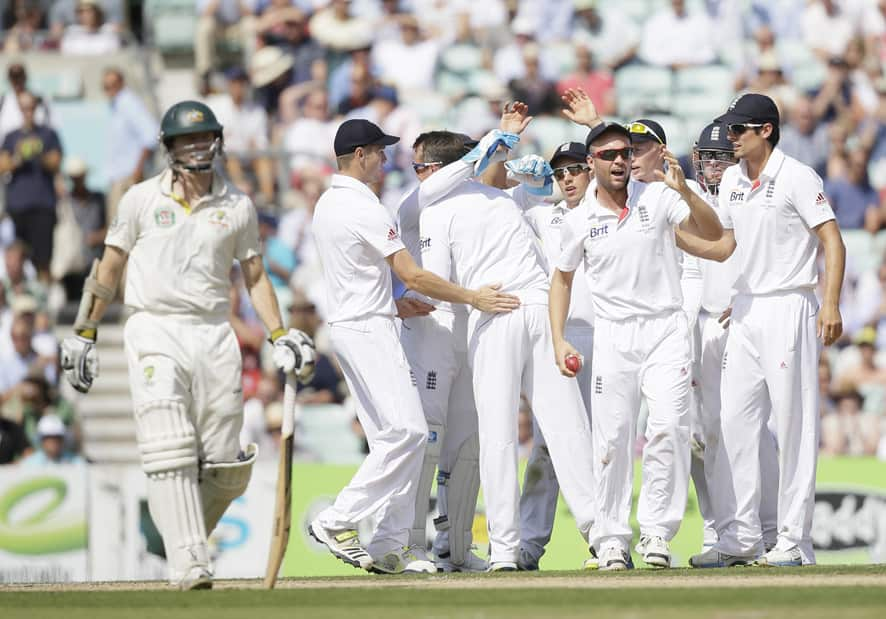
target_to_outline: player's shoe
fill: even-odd
[[[525,548],[520,548],[517,563],[518,571],[539,571],[539,559],[537,558]]]
[[[200,590],[205,590],[212,589],[213,585],[212,579],[212,575],[207,568],[198,566],[193,566],[187,573],[178,583],[178,588],[183,591]]]
[[[352,529],[337,531],[326,530],[317,520],[313,520],[308,527],[308,533],[317,541],[325,545],[333,555],[348,564],[361,569],[369,570],[373,564],[373,560],[360,542],[358,532]]]
[[[514,572],[518,570],[517,564],[516,562],[502,561],[496,562],[491,562],[487,570],[489,572]]]
[[[456,564],[451,561],[450,553],[441,553],[437,558],[436,562],[437,571],[446,573],[457,572],[473,573],[486,572],[489,566],[488,562],[475,554],[469,550],[463,564]]]
[[[590,550],[590,557],[583,562],[583,569],[588,570],[595,570],[599,568],[599,560],[596,552],[592,546],[589,550]]]
[[[601,571],[618,571],[632,569],[633,566],[627,553],[618,546],[606,546],[600,552],[598,562],[598,569]]]
[[[642,536],[635,548],[636,552],[642,556],[645,563],[651,567],[660,568],[666,568],[670,567],[671,559],[671,555],[668,542],[661,537],[657,536]]]
[[[754,560],[754,557],[732,555],[721,552],[715,548],[710,549],[695,555],[690,558],[689,565],[694,568],[719,568],[750,565]]]
[[[770,550],[758,558],[755,563],[756,565],[770,567],[794,567],[802,565],[802,557],[798,546],[794,546],[787,550],[781,550],[776,547]]]
[[[385,574],[418,573],[437,573],[437,567],[429,560],[424,550],[415,545],[386,553],[382,558],[373,560],[373,564],[368,570],[374,573]]]

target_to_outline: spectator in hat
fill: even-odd
[[[13,63],[8,66],[7,75],[9,86],[9,91],[0,95],[0,144],[9,132],[21,128],[24,120],[19,104],[18,96],[26,92],[30,92],[26,85],[28,80],[26,68],[21,63]],[[31,92],[37,102],[34,119],[36,124],[43,126],[51,125],[51,116],[49,106],[39,95]]]
[[[64,464],[79,464],[85,462],[79,455],[66,448],[66,441],[67,431],[65,425],[59,417],[53,414],[48,414],[41,418],[37,426],[37,430],[40,443],[40,449],[23,460],[21,465],[29,467],[37,467]]]
[[[517,79],[525,77],[526,73],[526,68],[524,56],[524,48],[528,45],[536,43],[535,35],[536,27],[532,20],[527,18],[516,17],[511,24],[513,39],[510,44],[499,47],[493,56],[493,71],[501,83],[508,84]],[[539,73],[543,79],[555,81],[559,75],[559,65],[550,55],[539,48],[538,53]]]
[[[316,12],[310,20],[309,29],[314,39],[321,45],[336,55],[345,54],[351,50],[360,47],[365,47],[367,41],[373,40],[372,21],[352,14],[349,0],[332,0],[327,7]]]
[[[226,168],[234,183],[243,190],[252,193],[253,185],[251,177],[256,179],[258,192],[256,198],[258,204],[268,204],[274,197],[274,171],[273,162],[267,153],[269,146],[269,131],[267,114],[263,108],[251,100],[249,77],[246,71],[241,67],[233,67],[227,71],[227,93],[212,96],[207,102],[224,128],[224,138],[226,158]]]
[[[23,125],[5,136],[0,149],[0,175],[11,174],[10,179],[6,185],[6,209],[15,224],[16,237],[28,243],[32,251],[32,260],[43,282],[50,281],[49,267],[52,255],[53,229],[56,219],[55,211],[57,199],[54,177],[60,168],[62,152],[60,140],[56,132],[47,126],[36,124],[36,111],[39,104],[35,96],[23,91],[18,97],[18,103],[23,115]]]
[[[374,64],[381,69],[381,80],[395,87],[400,92],[420,92],[434,89],[435,72],[441,47],[436,39],[423,37],[417,19],[411,15],[402,15],[399,21],[399,38],[384,40],[375,45],[372,52]]]
[[[671,0],[670,6],[651,16],[644,25],[639,52],[639,57],[649,65],[678,69],[683,67],[710,64],[716,60],[716,52],[712,34],[715,31],[710,19],[703,12],[688,12],[685,0]]]
[[[250,68],[251,82],[255,90],[255,101],[264,108],[270,120],[275,120],[278,114],[280,99],[282,95],[293,83],[293,74],[294,58],[281,48],[274,46],[267,46],[258,50],[252,58]]]
[[[317,42],[310,37],[307,26],[308,22],[305,12],[295,5],[294,0],[271,0],[256,5],[257,23],[256,28],[258,36],[263,45],[279,47],[294,58],[293,83],[301,83],[313,79],[317,72],[326,73],[325,52]]]
[[[76,222],[80,229],[82,238],[81,247],[83,268],[78,272],[70,272],[64,275],[62,280],[67,301],[77,301],[82,295],[84,282],[89,273],[93,261],[101,258],[104,246],[104,239],[107,231],[106,202],[104,193],[92,191],[86,184],[88,169],[86,162],[78,157],[70,157],[64,162],[63,171],[69,182],[68,193],[62,199],[70,208]]]
[[[197,75],[201,80],[206,78],[217,62],[215,50],[217,42],[224,40],[238,43],[243,53],[244,61],[248,64],[255,46],[255,21],[250,0],[196,0],[196,9],[198,20],[194,44],[195,68]]]
[[[98,0],[77,0],[76,9],[77,23],[66,27],[60,43],[61,54],[98,56],[114,53],[120,48],[121,42],[117,28],[112,24],[106,22],[103,8]]]

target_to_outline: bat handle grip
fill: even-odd
[[[291,436],[294,432],[296,399],[297,391],[297,380],[294,374],[290,373],[287,376],[284,388],[283,411],[283,416],[281,432],[283,437]]]

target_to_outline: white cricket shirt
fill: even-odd
[[[738,293],[760,295],[793,290],[815,288],[818,280],[816,261],[819,242],[813,228],[836,217],[824,193],[822,180],[811,168],[788,156],[776,147],[771,154],[757,181],[748,179],[745,161],[727,169],[723,174],[719,194],[720,215],[724,228],[733,229],[737,245],[735,252],[739,274],[735,286]]]
[[[563,249],[562,240],[562,227],[565,216],[572,210],[583,210],[587,208],[584,200],[573,209],[569,208],[564,200],[554,205],[539,205],[533,206],[526,210],[525,214],[533,230],[539,239],[545,256],[548,272],[551,276],[554,268],[557,264]],[[582,272],[573,281],[568,318],[566,327],[593,327],[594,321],[593,307],[588,280]]]
[[[312,226],[313,234],[323,269],[327,292],[328,323],[359,319],[375,315],[393,316],[397,313],[393,299],[391,271],[386,258],[404,248],[391,216],[372,191],[363,183],[351,177],[337,174],[332,176],[330,187],[325,191],[316,204]]]
[[[734,253],[725,262],[696,258],[701,274],[702,285],[701,296],[701,309],[711,314],[719,315],[731,306],[732,300],[735,290],[735,285],[739,272],[739,264]],[[718,197],[700,189],[695,191],[709,204],[718,216],[722,220]]]
[[[575,271],[584,263],[596,317],[614,321],[620,321],[639,316],[650,316],[681,309],[682,303],[680,256],[675,243],[674,226],[681,224],[690,214],[689,206],[662,182],[642,183],[631,180],[628,185],[627,208],[619,215],[597,203],[595,186],[590,187],[583,201],[587,208],[573,210],[567,214],[562,225],[562,244],[564,248],[556,266],[563,272]]]
[[[120,201],[117,216],[108,229],[105,242],[128,253],[128,259],[124,298],[126,305],[149,312],[180,314],[227,314],[229,306],[230,270],[234,260],[245,261],[260,253],[256,211],[250,199],[219,175],[213,177],[211,192],[187,208],[172,197],[172,172],[167,170],[161,174],[146,180],[130,188]]]
[[[501,291],[518,296],[523,304],[547,304],[549,281],[542,264],[534,234],[517,204],[503,191],[472,181],[466,181],[456,186],[448,196],[421,212],[420,223],[424,267],[442,276],[450,273],[450,278],[464,288],[475,289],[492,284],[501,283]]]

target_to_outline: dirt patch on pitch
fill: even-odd
[[[277,584],[278,589],[384,588],[447,589],[492,589],[557,588],[567,589],[698,588],[801,587],[886,587],[886,574],[780,574],[762,572],[754,575],[722,575],[712,576],[653,573],[646,575],[586,574],[571,576],[540,576],[525,574],[509,576],[498,575],[405,577],[364,577],[307,579],[280,579]],[[172,589],[164,581],[143,582],[67,583],[45,584],[8,584],[0,586],[0,592],[48,592],[163,591]],[[214,587],[219,590],[262,589],[262,580],[217,580]]]

